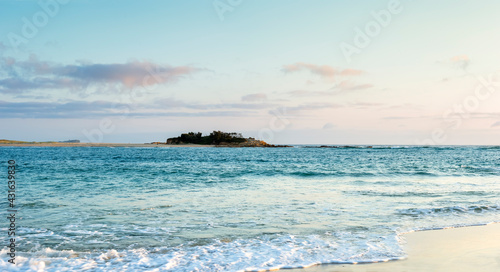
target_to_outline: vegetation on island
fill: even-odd
[[[34,143],[36,142],[32,142],[20,141],[12,140],[0,139],[0,144],[27,144]]]
[[[213,145],[217,145],[223,142],[230,143],[239,143],[247,141],[240,133],[229,133],[218,131],[214,131],[207,136],[203,136],[201,132],[196,133],[192,132],[180,134],[182,135],[174,138],[170,138],[167,140],[167,144],[192,144]]]
[[[178,145],[181,144],[188,144],[211,145],[220,146],[243,147],[286,147],[282,146],[272,145],[267,143],[263,141],[257,140],[251,137],[247,138],[244,138],[241,133],[231,132],[214,131],[208,135],[203,136],[201,132],[194,132],[184,133],[177,137],[172,138],[168,138],[166,144]]]
[[[41,142],[31,141],[22,141],[12,140],[0,139],[0,144],[45,144],[56,143],[52,141]]]
[[[54,141],[45,141],[41,142],[31,141],[24,141],[12,140],[0,139],[0,144],[8,145],[13,144],[48,144],[67,143],[80,143],[80,141],[79,140],[75,140],[59,141],[58,142]]]

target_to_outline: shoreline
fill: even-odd
[[[283,271],[322,272],[381,272],[404,271],[410,272],[415,271],[483,271],[487,272],[500,271],[500,223],[490,223],[483,225],[448,228],[433,230],[424,230],[405,233],[400,236],[407,242],[402,246],[406,253],[407,257],[401,260],[396,260],[384,262],[351,264],[323,264],[306,268],[288,269]]]
[[[10,144],[0,144],[0,147],[217,147],[214,145],[208,145],[186,144],[177,145],[161,144],[150,144],[146,143],[142,144],[126,143],[28,143],[24,144],[20,143],[14,143]]]
[[[196,147],[201,148],[205,147],[228,148],[278,148],[285,147],[289,148],[294,146],[275,145],[277,146],[248,146],[226,145],[217,145],[187,144],[164,144],[146,143],[142,144],[134,143],[59,143],[53,142],[55,143],[0,143],[0,147],[157,147],[161,148],[178,147]]]

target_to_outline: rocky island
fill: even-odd
[[[177,137],[172,138],[168,138],[166,142],[167,145],[184,145],[189,144],[206,145],[210,145],[218,147],[292,147],[285,145],[275,145],[269,144],[265,142],[251,137],[247,138],[244,138],[241,133],[236,133],[234,132],[230,133],[219,131],[214,131],[208,135],[203,136],[201,132],[193,133],[195,132],[184,133]]]

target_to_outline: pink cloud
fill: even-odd
[[[451,58],[452,63],[453,62],[469,61],[470,61],[469,57],[466,55],[458,55]]]
[[[371,84],[357,84],[353,82],[348,80],[343,80],[345,81],[342,81],[331,89],[336,89],[342,91],[350,91],[366,89],[373,87],[373,85]]]
[[[361,70],[349,69],[345,69],[343,70],[334,68],[328,65],[317,65],[308,63],[298,62],[294,64],[284,65],[282,69],[285,73],[297,72],[304,70],[308,71],[321,77],[327,79],[333,79],[337,76],[355,76],[365,73]]]
[[[130,88],[137,86],[147,86],[177,81],[180,77],[189,75],[201,69],[185,66],[179,66],[175,67],[166,65],[160,65],[150,62],[145,61],[143,62],[132,62],[120,64],[101,64],[79,65],[68,65],[59,70],[60,74],[69,77],[91,82],[98,82],[109,83],[118,82]]]
[[[466,55],[458,55],[451,58],[450,57],[450,62],[455,66],[459,68],[464,70],[469,66],[470,62],[471,62],[469,57]]]
[[[360,75],[364,73],[364,71],[353,69],[346,69],[341,72],[342,77],[343,76],[355,76]]]
[[[253,94],[250,94],[246,95],[241,98],[242,101],[249,102],[262,101],[267,99],[267,95],[263,93],[257,93]]]
[[[19,61],[12,58],[6,58],[0,59],[0,67],[3,73],[0,73],[0,93],[4,92],[9,93],[18,93],[38,89],[59,89],[63,88],[74,89],[85,89],[92,84],[101,87],[120,85],[129,88],[172,83],[205,69],[188,66],[178,66],[162,65],[146,61],[136,61],[124,63],[109,63],[101,64],[83,63],[67,65],[38,60],[37,55],[31,55],[28,60],[23,61]]]

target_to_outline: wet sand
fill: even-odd
[[[477,271],[487,272],[500,271],[500,223],[478,226],[414,232],[402,235],[407,242],[404,246],[407,255],[407,259],[382,263],[338,265],[321,265],[315,266],[305,269],[300,269],[282,270],[286,271],[319,272],[396,272],[409,271],[407,272],[419,271],[442,271],[446,272]]]

